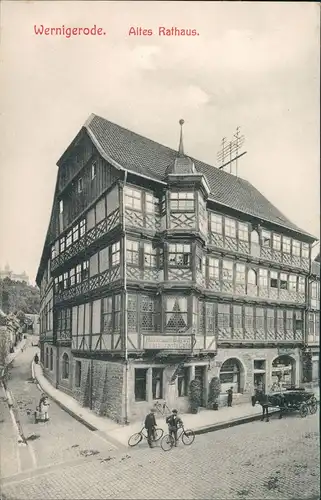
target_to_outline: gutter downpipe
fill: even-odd
[[[125,356],[125,425],[129,425],[128,416],[128,383],[129,373],[128,350],[128,324],[127,311],[128,307],[127,284],[127,272],[126,253],[127,249],[126,232],[126,223],[125,200],[125,189],[127,181],[127,170],[125,170],[124,180],[122,201],[123,211],[123,254],[124,264],[123,268],[124,272],[124,338],[125,348],[124,352]]]

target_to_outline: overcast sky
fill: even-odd
[[[66,2],[14,2],[2,1],[1,6],[1,68],[0,229],[0,267],[7,263],[17,272],[26,271],[33,281],[36,274],[48,225],[57,170],[56,162],[91,113],[95,113],[134,131],[174,148],[178,146],[179,130],[178,119],[185,118],[184,133],[185,150],[188,154],[214,165],[222,137],[231,138],[239,124],[246,137],[245,150],[249,153],[240,161],[239,175],[248,180],[298,226],[318,237],[320,232],[319,187],[319,72],[319,3],[263,2]],[[34,24],[50,27],[90,27],[95,24],[106,31],[106,36],[42,37],[34,35]],[[195,37],[127,36],[131,26],[156,29],[160,26],[196,29],[200,34]]]

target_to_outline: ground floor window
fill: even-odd
[[[50,352],[50,371],[54,370],[53,369],[53,350],[51,347]]]
[[[49,364],[49,350],[47,346],[45,353],[45,368],[48,368]]]
[[[220,372],[220,381],[222,386],[221,388],[223,393],[232,386],[234,392],[239,393],[240,391],[240,379],[241,373],[239,360],[232,358],[225,361],[222,366]]]
[[[80,387],[81,383],[81,363],[80,361],[76,361],[75,368],[75,385],[76,387]]]
[[[64,353],[62,359],[62,378],[64,379],[68,379],[69,377],[69,357],[67,353]]]
[[[162,399],[163,397],[163,369],[161,368],[152,368],[152,391],[153,399]]]
[[[188,378],[189,372],[188,368],[184,367],[183,367],[179,370],[177,379],[178,381],[178,397],[184,397],[188,395]]]
[[[147,369],[135,369],[135,401],[146,401],[146,391],[147,373]]]

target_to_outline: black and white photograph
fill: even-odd
[[[167,500],[318,500],[320,496],[319,360],[320,318],[320,6],[318,2],[183,1],[1,1],[0,84],[0,500],[162,499]]]

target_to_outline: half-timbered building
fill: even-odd
[[[310,366],[311,374],[307,373],[307,378],[312,380],[314,383],[318,383],[320,379],[319,354],[320,346],[320,262],[315,259],[315,260],[311,262],[311,271],[309,279],[308,313],[307,332],[307,340],[306,344],[311,364]]]
[[[305,337],[305,313],[311,243],[316,239],[293,224],[247,181],[184,155],[182,132],[177,152],[92,114],[60,159],[51,217],[37,277],[42,296],[41,327],[41,359],[46,374],[60,388],[101,414],[123,421],[139,418],[160,398],[183,412],[188,409],[188,388],[191,380],[199,378],[202,388],[202,405],[206,406],[210,378],[220,376],[223,394],[232,385],[238,401],[249,400],[255,384],[262,382],[267,386],[288,375],[293,383],[300,381],[300,353]]]

